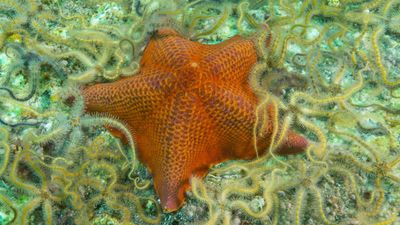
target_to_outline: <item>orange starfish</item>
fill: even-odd
[[[155,189],[160,198],[162,207],[168,211],[177,210],[184,202],[184,193],[190,186],[189,180],[191,176],[203,177],[211,166],[229,159],[250,159],[256,156],[255,147],[253,143],[253,127],[255,123],[255,111],[258,100],[247,81],[250,71],[257,60],[255,45],[251,40],[238,36],[216,45],[205,45],[186,39],[172,29],[160,29],[153,35],[144,52],[141,62],[141,69],[137,75],[119,80],[112,83],[95,84],[86,88],[83,92],[87,111],[109,113],[124,121],[129,125],[137,146],[139,159],[149,168],[154,178]],[[277,152],[287,154],[303,151],[307,144],[307,140],[289,130],[286,140]],[[273,124],[270,122],[257,147],[264,152],[270,142]],[[270,115],[276,112],[270,109]]]

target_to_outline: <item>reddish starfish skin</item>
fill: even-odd
[[[119,80],[112,83],[97,84],[87,87],[83,93],[87,111],[108,113],[124,121],[129,125],[137,147],[139,159],[149,168],[154,178],[155,189],[160,198],[162,207],[168,211],[176,211],[184,202],[184,193],[190,186],[189,180],[191,176],[203,177],[211,166],[229,159],[253,159],[256,155],[253,140],[253,128],[255,121],[255,109],[259,101],[248,83],[248,77],[253,66],[257,60],[255,45],[251,40],[236,36],[217,45],[205,45],[187,40],[172,29],[160,29],[153,35],[144,52],[141,62],[141,69],[137,75]],[[286,140],[279,149],[277,153],[290,154],[303,151],[309,142],[304,138],[289,130]],[[273,126],[271,120],[266,127],[265,132],[257,143],[260,155],[268,147]],[[274,110],[269,106],[269,115],[273,117]]]

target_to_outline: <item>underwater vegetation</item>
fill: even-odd
[[[271,0],[240,1],[236,0],[118,0],[114,1],[102,0],[0,0],[0,224],[280,224],[400,224],[400,4],[399,0],[305,0],[301,1]],[[161,27],[172,27],[192,40],[208,44],[219,43],[237,34],[251,39],[256,43],[259,59],[249,75],[249,81],[260,100],[257,112],[259,126],[265,125],[268,105],[272,105],[278,113],[274,119],[273,143],[267,148],[268,153],[250,161],[238,160],[225,162],[211,168],[205,179],[192,178],[192,190],[186,193],[186,202],[180,210],[174,213],[163,212],[153,186],[152,176],[137,159],[134,140],[125,124],[107,115],[85,113],[81,88],[86,85],[114,81],[137,73],[142,52],[154,30]],[[302,155],[278,156],[274,153],[290,128],[308,138],[310,145]],[[107,129],[115,129],[125,134],[128,140],[127,145],[112,135]]]

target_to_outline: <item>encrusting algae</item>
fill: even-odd
[[[0,0],[0,224],[310,224],[400,224],[400,149],[399,145],[400,105],[400,0],[340,0],[306,1],[172,0],[168,1],[130,0],[107,1],[33,0]],[[256,62],[248,74],[248,83],[259,101],[254,110],[255,121],[251,131],[251,143],[259,143],[262,130],[269,129],[270,141],[267,146],[252,145],[255,158],[251,160],[230,160],[211,167],[204,178],[193,176],[188,179],[192,188],[185,193],[186,199],[181,208],[173,213],[164,211],[154,185],[152,174],[142,162],[135,135],[131,135],[131,124],[110,115],[92,114],[85,111],[85,99],[81,92],[87,86],[133,78],[141,71],[140,61],[146,46],[159,29],[174,29],[192,41],[207,44],[222,43],[237,34],[253,42],[258,56]],[[281,157],[277,152],[291,130],[307,138],[309,144],[303,153]],[[180,108],[175,115],[180,118],[188,112]],[[159,109],[170,103],[157,102]],[[218,139],[219,133],[211,133]]]

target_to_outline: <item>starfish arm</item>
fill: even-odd
[[[308,140],[304,137],[290,130],[289,130],[286,136],[284,141],[281,145],[277,150],[277,154],[285,155],[290,154],[295,154],[303,152],[307,147],[309,144]]]
[[[153,145],[150,149],[148,145],[146,150],[153,149],[150,152],[146,151],[147,156],[143,155],[148,163],[151,170],[154,175],[155,188],[160,197],[162,207],[169,211],[173,211],[180,207],[184,201],[184,193],[190,186],[189,181],[192,176],[196,176],[203,177],[208,169],[210,164],[214,164],[225,159],[224,154],[219,148],[218,137],[214,131],[214,126],[207,115],[199,102],[198,97],[192,94],[184,93],[183,95],[178,94],[170,105],[165,106],[165,114],[157,114],[155,120],[157,125],[154,130],[154,136],[158,137],[156,143],[149,141]],[[138,147],[140,148],[142,143],[139,140]]]
[[[161,68],[166,68],[169,70],[178,70],[192,61],[198,58],[201,54],[203,45],[199,43],[193,42],[189,40],[184,38],[180,35],[175,32],[168,29],[162,29],[155,32],[151,39],[151,40],[145,49],[141,61],[141,67],[151,66]]]
[[[251,92],[246,92],[239,88],[234,89],[220,88],[213,84],[207,84],[199,91],[199,95],[203,102],[205,110],[209,116],[216,123],[217,131],[223,141],[227,152],[230,152],[232,159],[239,158],[249,159],[255,156],[255,152],[248,149],[254,149],[252,139],[253,128],[255,119],[255,105],[257,101],[256,96]]]
[[[254,158],[257,154],[255,149],[253,136],[254,127],[256,120],[255,113],[257,102],[257,97],[251,92],[238,89],[231,90],[226,88],[222,89],[210,83],[199,93],[204,102],[204,106],[206,111],[209,115],[217,124],[217,130],[223,140],[225,140],[227,151],[232,159],[240,158],[245,159]],[[302,136],[297,134],[289,129],[282,143],[277,150],[277,154],[294,154],[304,151],[308,145],[308,141]],[[271,142],[271,138],[273,127],[277,124],[273,124],[272,118],[278,115],[270,104],[267,111],[269,120],[265,122],[267,124],[263,129],[263,134],[257,137],[257,149],[259,154],[263,154],[268,148]]]
[[[134,124],[140,121],[162,100],[163,96],[167,95],[173,84],[174,77],[170,74],[156,69],[147,69],[147,70],[131,77],[125,78],[112,83],[105,83],[97,84],[88,87],[83,90],[83,94],[85,101],[85,107],[86,111],[93,112],[107,113],[122,119]]]
[[[254,43],[250,40],[239,36],[235,36],[227,41],[226,41],[216,45],[207,46],[203,47],[209,51],[205,51],[204,55],[201,61],[201,65],[208,65],[204,69],[206,73],[213,77],[217,77],[223,82],[227,82],[231,84],[235,84],[240,83],[247,82],[249,73],[257,60],[257,56],[255,47]]]

